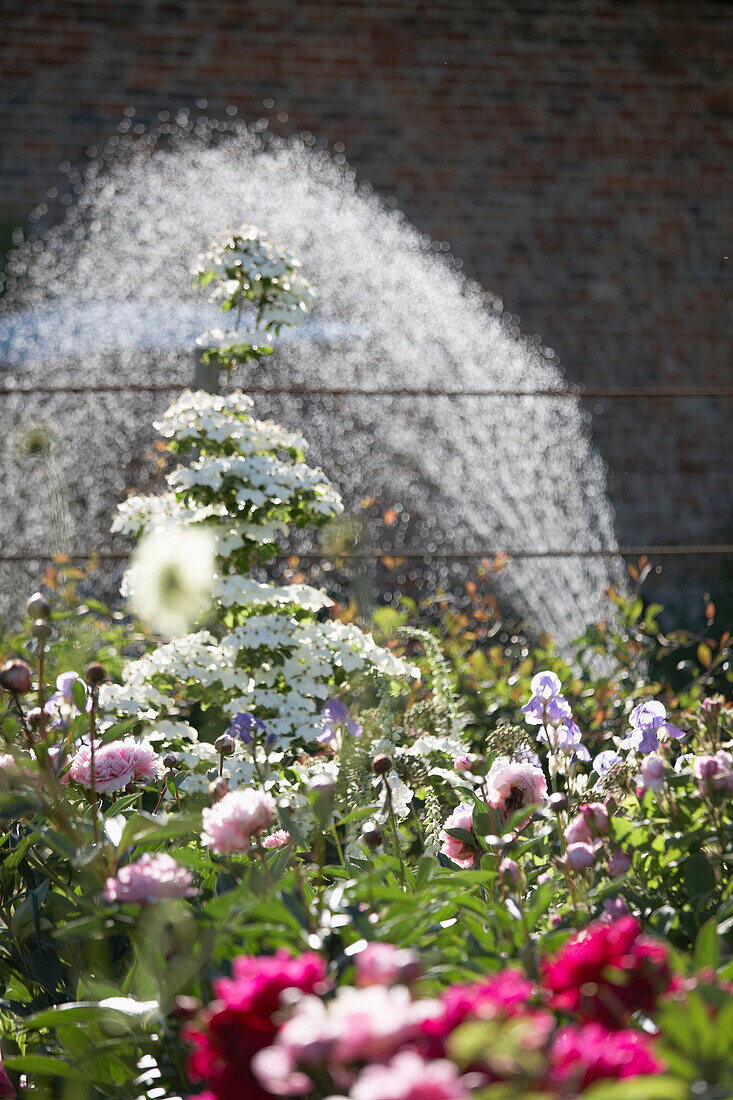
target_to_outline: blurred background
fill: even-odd
[[[581,386],[594,446],[605,463],[618,543],[630,561],[648,548],[653,568],[645,591],[671,608],[675,624],[696,627],[704,622],[704,593],[712,595],[722,621],[731,619],[733,508],[729,458],[733,384],[729,353],[729,278],[733,7],[717,2],[562,0],[330,0],[166,0],[0,0],[0,248],[4,255],[21,236],[62,220],[87,165],[116,132],[133,136],[182,111],[252,123],[262,118],[278,134],[303,133],[341,159],[433,241],[433,248],[459,258],[464,273],[492,292],[506,324],[552,348],[570,386]],[[0,362],[0,398],[9,417],[21,417],[18,395],[3,393]],[[14,546],[3,545],[0,559],[13,558]]]

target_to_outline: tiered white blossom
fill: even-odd
[[[107,714],[137,716],[147,737],[179,751],[182,762],[198,772],[200,786],[216,755],[211,745],[197,741],[196,731],[186,719],[197,703],[232,716],[245,710],[259,716],[283,746],[292,740],[312,745],[321,729],[320,710],[336,684],[363,672],[406,680],[417,674],[412,667],[381,647],[355,625],[315,618],[333,603],[325,593],[305,584],[276,585],[257,580],[246,572],[250,558],[261,545],[277,546],[275,539],[294,522],[319,525],[342,510],[341,500],[322,472],[303,462],[304,440],[274,424],[252,419],[252,401],[239,391],[227,397],[187,391],[170,408],[156,426],[176,451],[196,450],[193,464],[179,467],[168,477],[169,489],[159,496],[134,496],[119,507],[113,529],[141,533],[169,529],[172,521],[184,527],[203,525],[216,536],[215,621],[209,629],[175,638],[126,665],[121,685],[105,685],[100,692],[100,704]],[[233,785],[251,782],[253,762],[239,754],[227,761],[227,773]],[[128,575],[123,586],[129,596],[131,579]]]

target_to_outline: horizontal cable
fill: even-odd
[[[452,397],[477,398],[506,398],[529,397],[585,399],[655,399],[733,397],[733,386],[703,387],[690,387],[584,388],[580,386],[561,389],[548,388],[528,391],[499,389],[445,389],[430,387],[414,387],[288,386],[244,385],[248,394],[282,396]],[[92,385],[24,386],[0,386],[0,396],[18,395],[28,396],[61,393],[78,394],[93,393],[168,393],[182,391],[189,383],[139,384],[105,384]]]
[[[704,555],[733,555],[733,544],[701,544],[697,545],[635,547],[623,547],[616,549],[561,550],[513,551],[490,550],[456,551],[392,549],[380,549],[372,551],[354,551],[341,554],[331,554],[316,551],[302,552],[292,551],[279,553],[276,558],[284,560],[294,557],[300,560],[354,560],[394,558],[409,560],[424,560],[435,559],[472,561],[484,558],[492,559],[504,557],[514,560],[575,557],[579,558],[612,557],[638,558],[645,555],[650,557]],[[130,555],[123,551],[92,551],[63,555],[64,559],[87,561],[93,558],[112,561],[127,559]],[[21,552],[5,554],[0,553],[0,562],[14,562],[54,560],[58,554]]]

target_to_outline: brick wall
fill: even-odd
[[[268,115],[280,130],[308,130],[346,155],[361,177],[395,199],[411,220],[464,259],[465,271],[501,296],[526,333],[537,333],[558,351],[569,379],[590,386],[702,386],[730,384],[725,302],[730,214],[731,85],[729,78],[733,7],[707,0],[510,0],[12,0],[0,0],[0,218],[21,219],[59,183],[58,162],[82,163],[87,148],[101,145],[128,107],[134,108],[133,126],[206,99],[210,115],[234,105],[246,120]],[[729,399],[679,399],[667,402],[606,400],[588,403],[596,444],[612,470],[611,489],[621,537],[627,544],[731,541],[733,519],[722,445],[733,410]],[[721,581],[720,564],[690,560],[681,569],[688,597]]]

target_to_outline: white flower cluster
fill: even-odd
[[[236,327],[232,331],[210,330],[198,339],[201,346],[230,352],[236,360],[236,349],[266,347],[282,326],[295,327],[303,321],[315,296],[315,288],[299,273],[300,261],[260,234],[254,226],[247,225],[230,236],[213,242],[197,258],[192,271],[197,286],[210,287],[210,301],[220,302],[223,312],[233,311],[236,316]],[[255,310],[254,324],[244,328],[240,327],[242,309],[247,304]]]
[[[163,438],[175,441],[197,441],[220,445],[232,440],[241,454],[249,454],[265,450],[288,449],[294,448],[303,453],[308,447],[302,436],[288,431],[271,421],[256,421],[249,415],[254,403],[249,396],[239,391],[225,397],[186,390],[167,410],[160,421],[154,422],[154,427]]]
[[[318,514],[329,516],[340,513],[343,509],[339,496],[321,471],[301,463],[284,462],[274,455],[258,452],[241,455],[224,455],[200,460],[187,467],[180,467],[167,476],[168,484],[174,488],[183,489],[205,488],[218,492],[226,483],[235,488],[235,499],[242,504],[252,504],[256,509],[268,503],[282,504],[288,502],[299,493],[307,492],[313,494],[312,508]]]

